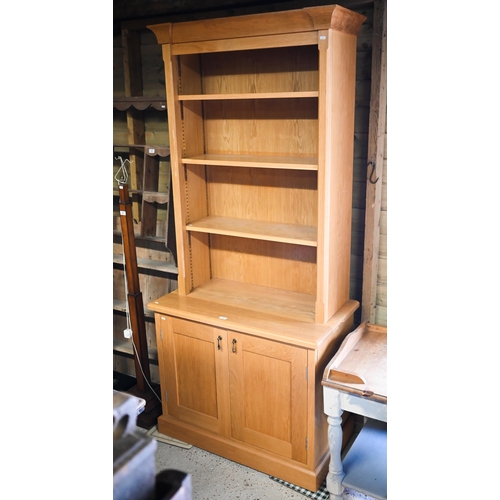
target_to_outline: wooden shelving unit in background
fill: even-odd
[[[143,27],[122,23],[122,41],[123,85],[122,90],[115,88],[114,103],[115,129],[113,149],[114,178],[123,160],[126,164],[128,177],[126,182],[131,202],[134,238],[137,252],[135,264],[139,275],[140,292],[143,297],[144,313],[143,318],[146,355],[143,359],[145,373],[150,372],[149,381],[161,399],[159,388],[158,359],[153,315],[144,307],[147,302],[159,293],[167,293],[177,288],[176,248],[170,170],[170,155],[164,86],[158,82],[156,90],[143,74],[151,74],[151,69],[143,67],[155,59],[148,56],[148,47],[158,48],[154,45],[147,45],[147,37],[152,38],[150,32]],[[114,282],[113,311],[114,321],[113,346],[114,372],[128,376],[139,377],[136,357],[131,340],[124,337],[128,314],[122,230],[119,223],[120,216],[118,182],[113,178],[114,216],[113,239],[113,266]],[[148,427],[156,423],[157,414],[144,424]],[[162,61],[158,52],[157,63]],[[162,128],[158,134],[158,123]]]

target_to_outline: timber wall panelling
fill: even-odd
[[[356,87],[355,110],[354,144],[352,221],[350,298],[362,302],[363,272],[363,263],[365,232],[365,217],[366,199],[368,142],[369,134],[370,101],[372,60],[373,25],[373,4],[363,8],[353,9],[368,18],[361,27],[357,42],[356,67]],[[361,308],[355,314],[356,323],[361,323]]]
[[[373,324],[387,326],[387,23],[386,0],[376,0],[374,10],[373,47],[368,151],[367,158],[368,165],[366,191],[365,238],[364,247],[362,310],[362,321],[368,321]]]
[[[127,182],[132,203],[140,288],[144,304],[146,333],[152,383],[159,383],[158,357],[153,315],[145,306],[152,299],[177,288],[176,248],[170,185],[170,157],[162,58],[160,49],[153,34],[145,28],[137,28],[123,22],[120,35],[114,35],[113,142],[113,353],[113,370],[135,377],[132,341],[124,338],[123,331],[127,327],[126,312],[126,292],[116,176],[121,164],[119,157],[132,163],[126,162],[129,177]]]

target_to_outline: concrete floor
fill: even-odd
[[[267,475],[195,447],[186,449],[158,441],[155,453],[155,462],[156,474],[166,469],[178,469],[191,475],[192,493],[192,500],[307,500],[308,497],[274,481]],[[344,500],[374,500],[366,495],[346,489],[344,493]]]

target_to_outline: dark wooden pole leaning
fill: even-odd
[[[129,310],[132,333],[132,338],[135,345],[134,357],[137,385],[137,389],[142,392],[149,392],[148,383],[151,382],[149,366],[148,352],[145,327],[144,310],[142,295],[140,290],[135,241],[132,212],[132,207],[128,192],[128,188],[126,184],[119,184],[119,205],[125,260],[125,267],[128,292],[127,298]]]

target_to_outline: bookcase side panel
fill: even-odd
[[[201,165],[188,165],[183,167],[183,173],[185,181],[184,187],[185,217],[182,231],[186,234],[186,225],[207,215],[207,195],[205,167]],[[203,153],[205,149],[204,124],[202,106],[201,102],[193,101],[176,105],[180,107],[180,112],[182,120],[182,157],[197,155]],[[187,256],[190,275],[190,282],[188,292],[210,279],[210,266],[209,243],[208,235],[187,235],[187,241],[188,249]],[[200,93],[202,89],[200,59],[197,54],[178,56],[178,93],[187,94]]]
[[[356,35],[335,31],[331,31],[328,55],[331,66],[330,78],[331,96],[326,111],[331,117],[331,126],[327,140],[327,146],[331,160],[330,175],[326,188],[330,201],[328,219],[325,223],[325,238],[328,242],[328,293],[327,308],[325,317],[329,318],[349,299],[352,198],[354,141],[354,124],[356,72]]]
[[[316,310],[316,322],[325,323],[349,298],[350,255],[351,235],[354,134],[355,79],[356,67],[356,35],[330,30],[319,32],[320,38],[319,116],[318,120],[320,129],[318,163],[318,291]]]
[[[167,99],[168,124],[170,147],[170,156],[172,179],[172,188],[177,252],[178,280],[178,292],[182,295],[189,293],[191,286],[191,275],[188,245],[188,236],[185,230],[186,211],[184,167],[182,163],[182,149],[183,137],[181,113],[177,98],[178,94],[178,79],[179,81],[177,58],[171,55],[171,47],[168,43],[162,46],[165,75],[165,82]]]

